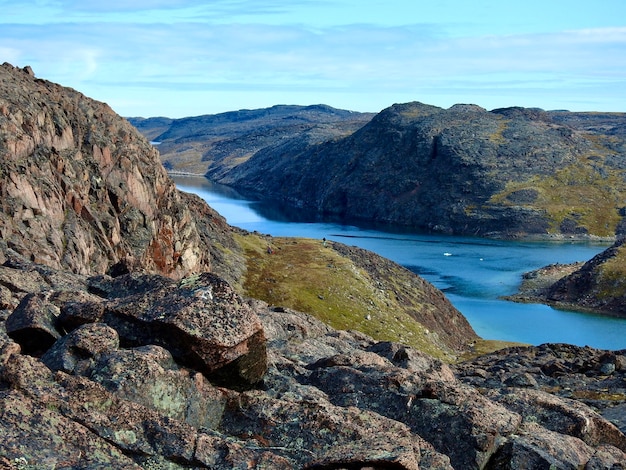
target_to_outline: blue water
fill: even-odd
[[[248,230],[276,236],[297,236],[331,240],[368,249],[397,262],[417,273],[443,291],[447,297],[465,316],[482,338],[522,342],[536,345],[548,342],[560,342],[606,349],[626,349],[626,319],[560,310],[539,304],[521,304],[500,300],[500,296],[516,293],[523,273],[552,263],[568,263],[588,260],[608,246],[607,244],[587,242],[527,242],[492,240],[479,238],[409,233],[397,231],[371,229],[338,223],[313,221],[305,215],[287,212],[276,205],[253,200],[242,196],[230,188],[213,184],[204,178],[175,177],[179,189],[199,195],[228,220],[229,224]]]

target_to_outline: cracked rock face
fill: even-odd
[[[190,196],[179,193],[161,165],[156,150],[126,121],[113,112],[106,104],[92,100],[73,90],[36,78],[32,74],[5,63],[0,68],[0,173],[2,177],[1,193],[0,234],[9,247],[35,262],[81,274],[110,273],[144,270],[176,278],[211,268],[211,248],[197,226],[189,206],[195,204]],[[216,223],[226,225],[214,212]]]

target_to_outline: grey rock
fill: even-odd
[[[216,429],[220,421],[226,401],[224,393],[210,384],[202,374],[179,367],[167,350],[157,346],[146,346],[128,350],[108,350],[99,355],[88,370],[82,374],[127,400],[143,405],[156,411],[161,415],[184,422],[197,428]]]
[[[6,331],[9,336],[21,345],[23,351],[28,354],[40,354],[48,349],[61,336],[57,329],[57,319],[59,312],[57,307],[48,301],[46,294],[27,294],[6,321]]]
[[[116,331],[104,324],[94,323],[83,325],[60,339],[41,357],[41,361],[53,371],[59,370],[70,374],[75,373],[79,375],[87,369],[97,357],[107,352],[116,350],[119,346],[119,338]]]
[[[533,388],[538,386],[538,383],[532,375],[528,373],[524,373],[520,374],[516,374],[511,376],[504,381],[505,385],[513,387],[529,387]]]

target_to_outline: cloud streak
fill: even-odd
[[[108,102],[125,115],[172,115],[174,108],[185,115],[221,112],[249,102],[248,108],[288,102],[302,104],[322,102],[347,109],[377,111],[395,102],[417,100],[445,107],[458,102],[473,102],[489,108],[516,105],[574,109],[589,105],[594,109],[626,110],[626,26],[615,25],[528,33],[495,34],[489,29],[459,35],[451,23],[435,23],[425,14],[423,22],[346,23],[337,18],[332,26],[327,19],[294,18],[294,11],[323,11],[324,3],[307,1],[288,3],[277,1],[259,3],[248,0],[211,2],[177,1],[145,0],[131,3],[119,1],[107,3],[87,1],[43,2],[42,12],[54,9],[51,22],[24,22],[24,8],[10,7],[0,28],[0,54],[16,65],[31,65],[39,76],[73,87]],[[352,1],[337,2],[347,9]],[[276,24],[283,16],[293,21]]]

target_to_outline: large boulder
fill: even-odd
[[[58,313],[58,308],[47,300],[45,294],[27,294],[6,321],[6,330],[9,336],[19,343],[25,352],[30,354],[35,353],[40,353],[47,350],[61,336],[56,328]]]
[[[128,347],[158,345],[167,349],[177,361],[206,375],[214,382],[237,388],[252,386],[261,380],[266,369],[265,339],[262,326],[256,314],[225,281],[209,272],[182,279],[178,284],[157,276],[143,275],[126,275],[110,280],[110,287],[103,279],[98,283],[99,289],[108,292],[109,298],[102,302],[69,303],[62,311],[58,321],[69,331],[81,324],[102,322],[115,329],[123,346]],[[126,286],[125,290],[118,289],[120,284]]]

